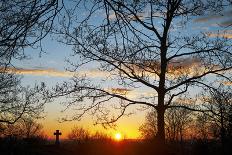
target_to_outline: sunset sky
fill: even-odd
[[[43,49],[45,53],[40,54],[39,49],[34,49],[28,48],[25,52],[28,56],[28,58],[24,60],[14,60],[13,64],[15,68],[10,68],[11,71],[15,73],[23,76],[22,83],[25,86],[29,85],[32,86],[36,83],[45,82],[48,87],[52,87],[56,84],[69,79],[75,74],[66,70],[69,66],[65,60],[71,56],[72,52],[72,47],[64,45],[55,41],[52,37],[48,36],[42,41]],[[60,112],[65,108],[57,100],[51,103],[47,103],[45,107],[45,118],[39,121],[43,124],[45,132],[50,136],[53,137],[53,132],[57,129],[61,130],[62,134],[62,138],[65,138],[67,134],[75,125],[90,129],[92,131],[100,130],[106,132],[112,136],[119,131],[122,135],[122,137],[131,138],[139,138],[140,136],[138,129],[144,120],[144,116],[147,111],[141,111],[141,107],[137,106],[130,109],[134,114],[128,117],[124,117],[118,121],[117,125],[119,125],[114,129],[105,129],[99,125],[93,126],[94,122],[91,115],[87,115],[80,121],[76,121],[60,123],[59,124],[58,119],[67,115],[67,113]],[[208,37],[221,37],[232,38],[232,29],[227,28],[222,31],[218,24],[224,24],[228,21],[231,21],[232,11],[229,10],[224,12],[224,16],[219,15],[215,13],[201,18],[195,19],[193,23],[188,27],[183,29],[182,33],[194,33],[200,31],[206,32],[210,32]],[[92,78],[94,80],[100,79],[108,74],[107,72],[99,71],[94,66],[89,66],[77,72],[81,75],[85,75]],[[130,91],[128,95],[133,98],[140,96],[145,96],[154,95],[151,89],[144,88],[143,89]],[[107,89],[113,86],[117,87],[117,84],[111,84],[109,83]],[[173,33],[177,33],[175,29],[178,29],[178,25],[172,29]],[[115,18],[113,14],[111,18]],[[100,16],[95,18],[101,18]]]

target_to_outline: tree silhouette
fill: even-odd
[[[96,66],[107,75],[99,83],[93,82],[86,76],[75,76],[72,82],[67,82],[54,88],[55,92],[54,96],[65,96],[69,97],[68,107],[74,106],[78,106],[78,111],[73,117],[63,119],[79,120],[88,110],[95,114],[98,123],[107,124],[113,123],[126,114],[127,114],[127,108],[136,105],[140,105],[153,107],[157,112],[157,138],[161,145],[165,143],[165,119],[164,114],[166,109],[176,107],[192,109],[186,105],[172,105],[173,101],[179,96],[186,93],[191,89],[200,89],[201,87],[210,86],[208,77],[230,79],[230,72],[226,72],[232,68],[231,40],[221,37],[212,37],[202,29],[195,31],[190,28],[197,18],[208,14],[212,11],[222,11],[224,4],[227,5],[227,1],[220,0],[217,4],[215,1],[193,0],[183,0],[137,1],[131,0],[127,1],[115,0],[99,0],[97,1],[79,1],[79,11],[84,9],[86,11],[81,18],[77,18],[80,12],[75,12],[76,4],[74,10],[72,7],[61,23],[62,28],[58,32],[65,37],[61,41],[68,45],[73,45],[73,58],[70,59],[71,66],[70,70],[76,71],[87,64]],[[128,95],[132,90],[136,90],[146,88],[154,91],[152,96],[132,98]],[[116,109],[121,109],[117,115],[109,112],[106,108],[113,102]],[[117,88],[113,85],[108,85],[114,81],[118,83]],[[82,100],[85,104],[81,104]]]
[[[183,142],[184,139],[186,139],[188,133],[186,133],[187,129],[191,124],[193,120],[191,111],[186,109],[180,108],[173,108],[167,110],[165,116],[165,122],[167,134],[168,139],[172,141],[178,141]]]
[[[195,128],[194,126],[195,130],[196,128],[194,137],[203,141],[203,142],[207,142],[212,136],[213,138],[213,133],[215,132],[211,130],[213,129],[212,125],[209,120],[209,116],[204,113],[199,113],[198,115],[197,113],[195,124]]]
[[[24,117],[38,118],[41,117],[41,114],[43,111],[44,104],[47,100],[43,98],[45,90],[45,85],[42,84],[41,86],[36,85],[34,88],[21,87],[20,85],[13,83],[13,84],[10,88],[9,85],[5,85],[5,89],[0,89],[1,94],[0,101],[0,124],[13,124],[21,118]]]
[[[12,1],[5,0],[0,1],[0,123],[8,123],[13,124],[24,115],[37,115],[37,112],[43,109],[38,103],[38,95],[45,86],[38,87],[37,85],[34,90],[27,88],[23,88],[20,83],[21,78],[10,71],[8,67],[12,67],[11,60],[14,59],[22,59],[28,56],[24,52],[25,48],[36,48],[41,47],[40,41],[45,38],[52,28],[55,17],[62,7],[58,7],[58,1],[56,0],[45,1],[41,0],[30,0],[26,1],[10,0]]]
[[[84,142],[89,140],[91,136],[89,130],[85,129],[81,127],[75,126],[68,135],[68,139],[72,140],[72,141],[80,143],[80,142]]]
[[[139,128],[139,130],[141,134],[142,138],[147,139],[152,139],[150,140],[154,139],[157,132],[157,123],[156,125],[157,120],[156,120],[157,118],[156,113],[153,109],[153,111],[148,112],[145,117],[145,121]]]
[[[209,111],[205,114],[208,115],[208,121],[210,121],[214,126],[214,130],[216,130],[217,137],[220,137],[221,142],[223,146],[224,146],[230,134],[230,121],[232,105],[232,96],[231,87],[229,86],[225,86],[221,84],[220,84],[217,89],[214,89],[206,88],[203,94],[202,101],[203,103],[204,101],[204,107]]]
[[[23,138],[28,139],[43,136],[43,134],[42,130],[43,126],[40,124],[36,122],[36,119],[27,117],[21,117],[16,123],[12,124],[7,124],[3,127],[3,131],[0,132],[0,134],[2,137],[15,136],[22,139]]]
[[[32,0],[24,1],[12,0],[10,1],[4,0],[0,2],[0,64],[1,70],[5,65],[9,65],[11,59],[15,58],[20,59],[25,57],[24,49],[27,47],[32,47],[37,48],[35,47],[41,44],[35,44],[38,43],[46,36],[52,27],[55,17],[59,10],[58,4],[57,0],[44,1],[40,0]]]

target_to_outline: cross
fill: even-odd
[[[54,134],[56,137],[56,139],[55,144],[58,145],[60,144],[59,139],[60,134],[61,136],[61,132],[58,131],[60,130],[56,130],[56,132],[54,132]]]

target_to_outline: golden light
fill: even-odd
[[[122,139],[122,135],[120,133],[116,133],[114,138],[119,141],[120,140]]]

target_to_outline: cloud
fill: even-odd
[[[115,12],[112,12],[110,13],[108,18],[111,20],[115,20],[116,19],[116,15]],[[137,16],[137,17],[142,20],[147,17],[146,14],[142,13],[138,13]],[[127,19],[132,21],[137,19],[132,15],[128,15],[127,18]],[[120,17],[119,15],[118,17]]]
[[[187,75],[192,75],[190,76],[196,75],[202,72],[202,67],[201,60],[195,57],[190,57],[186,58],[178,59],[172,61],[168,66],[168,74],[169,78],[180,77],[178,76]]]
[[[19,68],[15,68],[9,67],[5,70],[7,71],[5,72],[12,73],[20,75],[28,75],[43,76],[47,76],[64,77],[72,77],[74,74],[71,72],[65,71],[61,71],[53,69],[31,69]]]
[[[195,75],[201,73],[202,73],[205,68],[202,68],[202,64],[201,60],[195,57],[188,57],[190,58],[185,58],[173,60],[168,64],[167,77],[171,79],[184,75]],[[155,72],[160,73],[160,61],[150,60],[149,61],[145,61],[139,65],[131,65],[130,68],[132,68],[134,72],[135,71],[137,75],[147,77],[159,78],[152,72],[157,71]]]
[[[150,91],[146,90],[132,90],[134,91],[130,91],[128,95],[128,97],[133,98],[131,99],[140,98],[147,98],[145,99],[151,98],[155,98],[153,97],[158,96],[157,92],[153,91],[155,90]]]
[[[12,73],[20,75],[46,76],[59,77],[63,77],[70,78],[76,76],[85,76],[89,78],[96,78],[113,77],[117,75],[120,76],[118,75],[126,76],[123,72],[119,73],[116,69],[110,72],[106,71],[102,71],[95,69],[87,70],[83,70],[74,72],[54,69],[50,68],[34,68],[30,69],[22,68],[18,68],[8,67],[5,72]],[[178,78],[182,76],[193,76],[201,74],[208,70],[202,65],[204,65],[201,60],[195,57],[187,57],[189,58],[176,59],[169,62],[167,72],[167,78],[170,80]],[[132,76],[134,76],[133,73],[137,76],[146,80],[153,79],[153,80],[157,80],[160,78],[154,72],[160,73],[160,62],[157,60],[147,60],[138,64],[131,64],[126,66],[122,66],[123,69]],[[129,90],[121,89],[116,89],[110,90],[116,92],[121,93],[127,93],[131,91]],[[0,69],[0,71],[4,71],[4,68]],[[209,65],[208,68],[210,68]]]
[[[210,37],[214,38],[219,37],[221,38],[232,39],[232,30],[227,30],[225,31],[221,31],[217,33],[213,33],[213,32],[206,33],[207,36]]]
[[[223,81],[223,84],[227,86],[232,86],[232,81]]]
[[[210,23],[214,22],[213,23],[218,25],[216,26],[228,26],[232,25],[232,10],[228,11],[227,11],[220,13],[222,14],[215,14],[209,15],[195,19],[195,22],[198,23],[209,23],[210,21]]]
[[[122,95],[123,95],[129,98],[130,99],[137,99],[147,97],[152,97],[157,96],[156,92],[152,91],[144,90],[133,89],[123,88],[116,87],[118,88],[110,88],[105,90],[111,93]]]
[[[194,98],[178,98],[174,101],[177,103],[185,105],[193,105],[196,101],[198,99]]]
[[[67,71],[63,71],[49,68],[45,69],[33,69],[17,68],[9,67],[4,70],[4,69],[5,68],[0,68],[0,72],[1,71],[5,70],[3,71],[10,73],[12,73],[20,75],[26,75],[41,76],[45,76],[62,77],[68,77],[66,78],[73,77],[74,75],[78,75],[82,76],[86,75],[86,76],[95,78],[98,77],[102,77],[109,76],[110,74],[110,73],[97,70],[91,70],[75,72]]]
[[[126,95],[131,91],[133,91],[131,89],[123,88],[110,88],[108,91],[115,94]]]
[[[142,20],[149,19],[151,18],[151,12],[152,11],[148,10],[144,12],[140,12],[136,14],[139,19]],[[111,20],[115,20],[116,19],[116,15],[115,12],[111,11],[109,14],[109,17],[107,17]],[[128,20],[133,21],[137,20],[134,15],[130,14],[131,15],[126,16]],[[162,17],[162,14],[160,13],[154,12],[152,15],[154,17]]]
[[[209,15],[207,16],[198,18],[194,20],[196,23],[203,23],[208,22],[214,20],[222,19],[224,16],[220,15]]]

